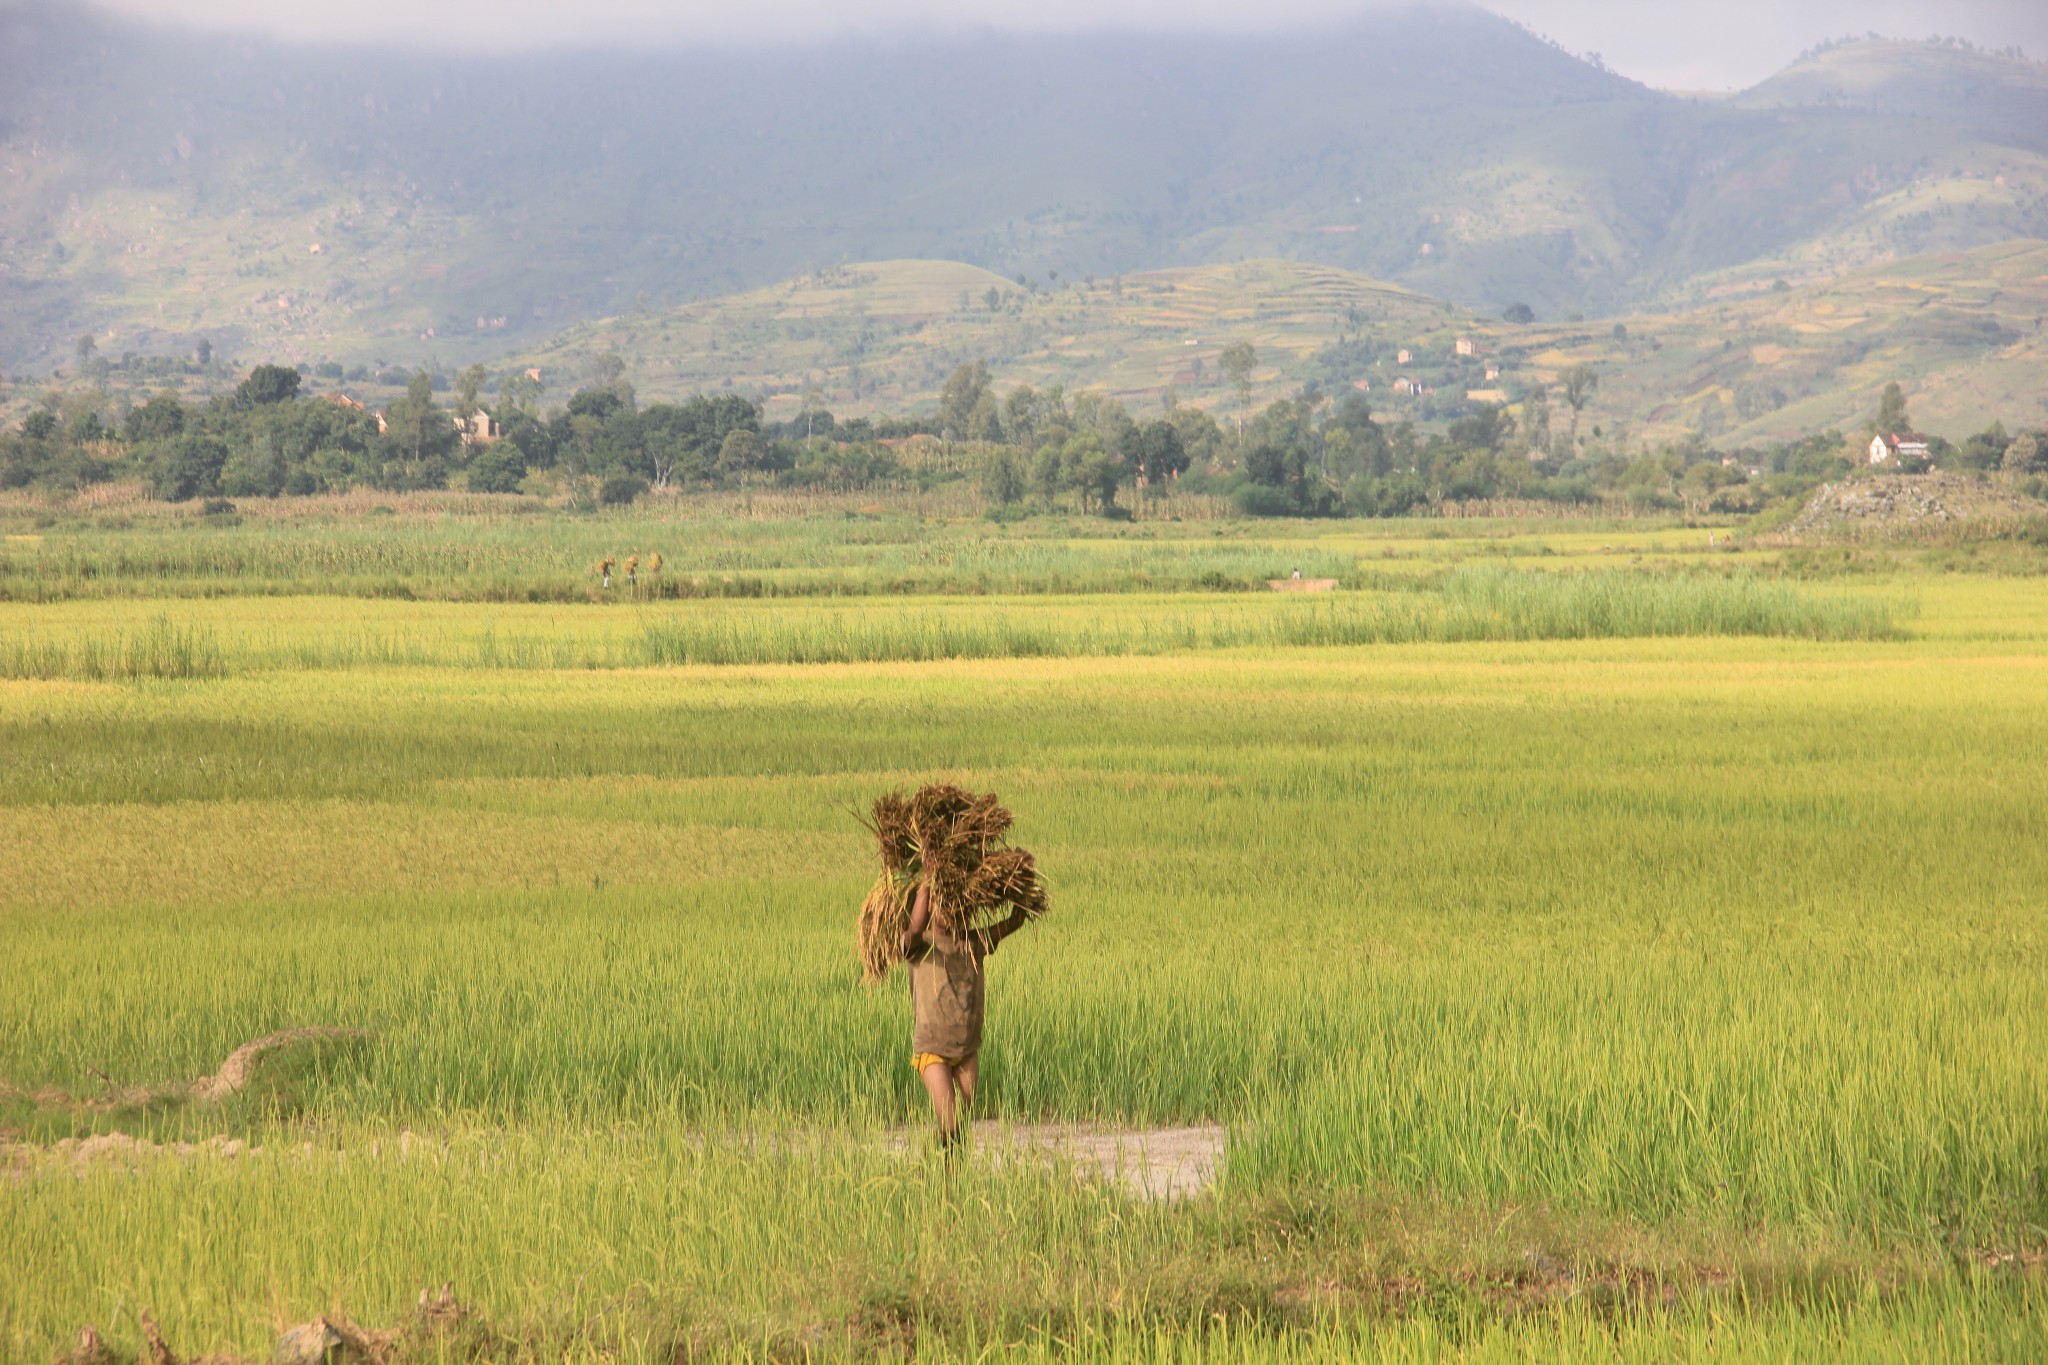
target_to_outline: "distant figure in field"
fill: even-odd
[[[626,577],[629,585],[637,584],[637,571],[640,563],[639,558],[636,554],[630,556],[626,562]]]
[[[1301,572],[1298,567],[1297,567],[1292,570],[1292,579],[1296,581],[1301,580],[1302,576]]]
[[[600,567],[602,576],[602,586],[608,590],[612,585],[612,573],[614,566],[614,561],[610,556],[602,560]]]
[[[957,1143],[964,1111],[971,1110],[975,1096],[985,1008],[985,958],[1029,920],[1025,908],[1015,908],[1007,919],[985,930],[969,930],[956,936],[931,921],[929,885],[919,886],[908,927],[902,933],[901,952],[908,969],[913,1007],[912,1065],[924,1083],[937,1119],[941,1144],[949,1148]]]

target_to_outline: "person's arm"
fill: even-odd
[[[987,931],[987,946],[986,951],[991,952],[1006,938],[1020,929],[1028,922],[1028,916],[1022,908],[1014,908],[1010,916]]]
[[[930,915],[928,884],[920,884],[916,892],[909,924],[901,937],[901,949],[905,959],[910,959],[916,950],[927,942],[926,936]]]

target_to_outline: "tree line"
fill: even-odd
[[[0,440],[0,486],[69,489],[118,478],[142,478],[164,500],[308,495],[364,486],[393,491],[452,488],[489,493],[557,491],[574,503],[626,503],[650,492],[745,486],[868,488],[976,477],[997,517],[1044,510],[1128,516],[1130,503],[1169,488],[1226,498],[1249,516],[1423,515],[1448,502],[1509,499],[1741,514],[1848,473],[1859,463],[1856,442],[1836,431],[1766,449],[1721,452],[1696,435],[1650,452],[1581,425],[1599,374],[1583,365],[1562,376],[1556,402],[1539,386],[1517,408],[1476,404],[1435,432],[1378,418],[1363,392],[1310,385],[1255,412],[1249,406],[1252,347],[1240,343],[1223,357],[1238,400],[1222,421],[1167,394],[1157,414],[1142,417],[1107,395],[1021,385],[999,394],[984,363],[960,364],[949,376],[929,417],[837,419],[810,390],[791,419],[769,423],[756,403],[729,392],[641,406],[616,357],[604,357],[563,406],[543,411],[540,383],[523,373],[504,378],[486,414],[481,366],[460,373],[445,404],[425,371],[379,414],[342,395],[307,395],[299,370],[260,364],[229,394],[190,404],[169,390],[115,413],[92,389],[54,396]],[[1959,444],[1930,440],[1929,465],[2048,475],[2048,433],[2008,433],[1997,423]],[[1903,394],[1890,387],[1867,430],[1908,430]],[[946,456],[913,458],[902,446],[917,437]]]

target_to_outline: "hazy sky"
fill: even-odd
[[[1262,29],[1325,23],[1364,11],[1374,0],[923,0],[441,0],[101,0],[107,7],[146,17],[259,30],[296,38],[426,42],[495,48],[540,47],[569,42],[641,46],[650,43],[813,36],[946,25],[1054,31],[1110,27]],[[1486,7],[1515,18],[1576,52],[1596,51],[1623,74],[1665,88],[1720,89],[1753,84],[1820,39],[1870,31],[1911,38],[1954,34],[1988,46],[2022,45],[2034,57],[2048,57],[2048,0],[1488,0]]]

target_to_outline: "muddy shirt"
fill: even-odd
[[[971,934],[959,940],[935,930],[929,931],[930,944],[914,950],[907,960],[913,1008],[912,1053],[929,1053],[958,1062],[976,1054],[981,1046],[984,1014],[984,959],[993,949],[982,935]]]

